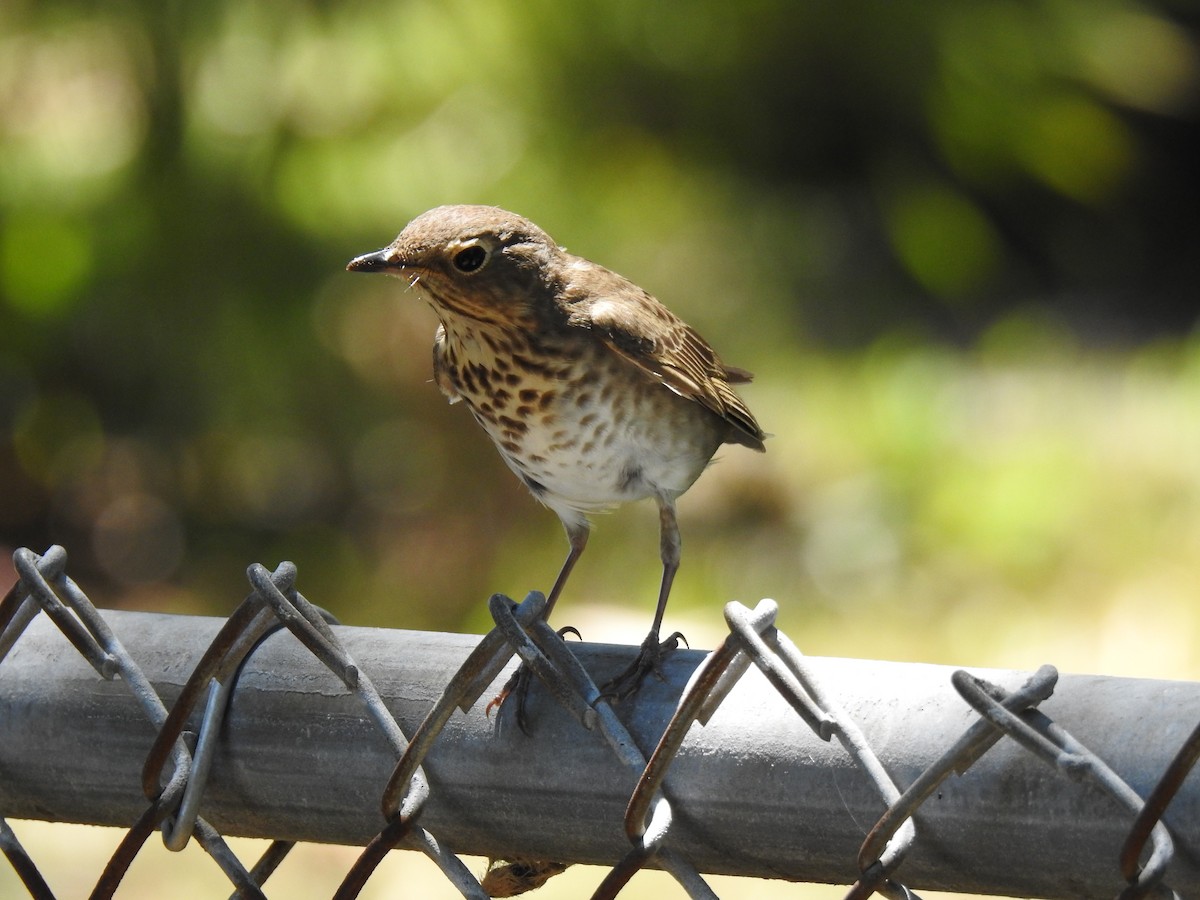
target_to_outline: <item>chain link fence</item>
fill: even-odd
[[[496,629],[480,637],[341,627],[297,591],[295,566],[250,567],[251,593],[227,620],[97,610],[66,573],[66,552],[55,546],[43,555],[20,549],[14,557],[19,579],[0,604],[0,816],[121,826],[126,835],[95,882],[91,898],[111,898],[143,845],[156,830],[171,850],[196,841],[226,873],[235,896],[255,899],[297,840],[363,846],[333,897],[356,898],[384,856],[397,847],[425,854],[463,897],[513,896],[536,888],[574,862],[608,866],[592,896],[615,898],[643,866],[667,870],[691,898],[715,897],[702,872],[849,885],[846,898],[916,898],[915,888],[1054,898],[1200,897],[1200,786],[1192,773],[1200,748],[1200,684],[1036,673],[952,671],[943,667],[807,658],[775,627],[775,603],[725,607],[730,636],[712,653],[678,650],[634,698],[615,704],[595,686],[629,662],[637,648],[567,642],[543,621],[544,598],[535,592],[518,605],[498,594],[489,602]],[[498,691],[515,653],[535,676],[528,700],[529,735],[514,726],[508,706],[490,718],[483,703]],[[0,847],[32,898],[54,897],[36,864],[0,817]],[[249,864],[231,853],[223,835],[273,838],[262,858]],[[494,861],[480,880],[458,854],[486,855]]]

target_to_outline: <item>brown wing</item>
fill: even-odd
[[[612,349],[681,396],[696,401],[721,417],[733,427],[728,440],[762,451],[766,436],[745,403],[729,385],[748,382],[752,376],[744,370],[724,366],[713,349],[699,334],[646,292],[614,273],[596,266],[592,276],[576,283],[566,299],[571,324],[588,328],[601,336]]]

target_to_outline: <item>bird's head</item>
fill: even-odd
[[[459,316],[504,325],[527,317],[550,303],[555,287],[552,270],[565,253],[546,233],[525,218],[495,207],[458,205],[433,208],[412,220],[388,247],[354,258],[346,268],[353,272],[378,272],[406,279],[444,317]]]

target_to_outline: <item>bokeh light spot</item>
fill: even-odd
[[[996,237],[990,225],[980,211],[966,199],[948,188],[935,185],[913,186],[901,190],[891,201],[888,218],[891,239],[898,256],[909,272],[923,287],[945,299],[964,299],[964,295],[978,287],[995,270],[999,254]]]
[[[136,492],[121,495],[111,502],[96,518],[93,530],[93,549],[99,564],[109,576],[119,583],[130,585],[164,580],[173,574],[183,558],[185,546],[184,529],[177,513],[161,499],[145,493]]]
[[[91,236],[86,228],[68,219],[45,214],[13,216],[0,231],[0,291],[9,307],[30,317],[45,317],[57,314],[68,308],[92,273],[93,255]]]

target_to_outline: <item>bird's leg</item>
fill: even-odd
[[[590,532],[590,525],[584,520],[577,522],[563,522],[569,540],[569,552],[550,591],[542,615],[542,619],[547,619],[556,603],[571,572],[586,546]],[[517,703],[516,714],[518,726],[525,734],[529,732],[525,709],[531,674],[529,669],[523,661],[504,686],[499,694],[489,702],[485,710],[485,715],[490,715],[491,709],[501,707],[509,697],[515,694]]]
[[[663,574],[654,619],[648,639],[653,638],[656,642],[662,624],[668,599],[675,575],[679,567],[681,555],[681,538],[677,522],[674,501],[667,498],[659,498],[660,520],[660,555],[663,566]]]
[[[676,518],[674,498],[661,495],[658,499],[660,515],[660,554],[663,566],[663,574],[654,619],[650,631],[642,644],[638,655],[630,665],[601,688],[603,693],[621,700],[635,693],[646,676],[652,671],[661,678],[661,662],[668,654],[676,649],[683,635],[678,632],[672,634],[664,641],[660,641],[659,635],[673,581],[679,566],[681,554],[681,538]]]
[[[562,591],[567,579],[585,548],[587,544],[591,528],[585,519],[581,522],[563,523],[567,533],[570,549],[548,596],[543,616],[547,620]]]

